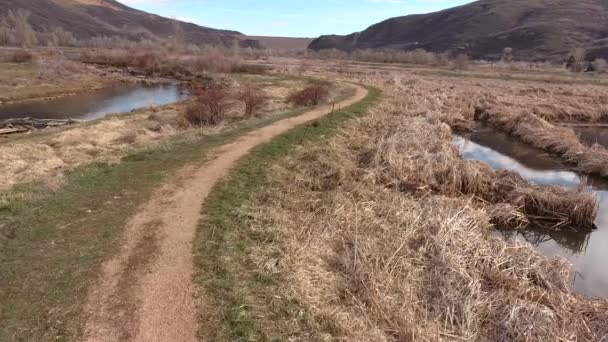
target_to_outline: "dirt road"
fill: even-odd
[[[196,335],[198,327],[195,297],[193,254],[193,243],[201,216],[201,207],[214,185],[227,175],[236,162],[256,146],[267,142],[294,127],[326,115],[329,110],[325,107],[307,112],[299,116],[282,120],[244,135],[232,143],[219,147],[213,154],[215,158],[200,167],[189,166],[183,169],[156,192],[152,199],[139,210],[126,227],[122,238],[123,244],[117,253],[103,264],[98,282],[90,289],[85,308],[87,316],[83,340],[99,342],[112,341],[197,341]],[[346,107],[363,99],[368,92],[363,88],[356,85],[356,94],[349,99],[338,103],[336,107]]]

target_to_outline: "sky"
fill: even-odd
[[[235,30],[250,35],[302,37],[315,37],[325,34],[348,34],[361,31],[373,24],[392,17],[413,14],[432,12],[472,2],[471,0],[117,0],[127,5],[145,11],[214,28]]]

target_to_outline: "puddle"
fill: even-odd
[[[164,105],[181,101],[187,97],[176,84],[163,84],[159,85],[122,85],[93,91],[71,96],[67,96],[49,100],[38,100],[4,105],[0,105],[0,120],[11,118],[64,119],[95,120],[112,113],[121,113],[147,107]]]
[[[585,233],[579,233],[568,230],[553,232],[549,235],[543,232],[531,231],[510,237],[516,239],[524,239],[533,245],[541,253],[549,257],[560,256],[566,258],[573,266],[574,275],[572,281],[573,288],[578,292],[595,297],[608,297],[608,269],[605,262],[608,258],[608,182],[600,179],[590,180],[590,187],[597,192],[600,199],[599,211],[595,222],[598,229],[589,234]],[[460,137],[456,137],[454,141],[466,160],[479,160],[485,162],[493,168],[510,170],[519,174],[533,184],[544,185],[557,185],[567,187],[577,187],[580,180],[580,176],[565,167],[560,160],[547,154],[543,151],[529,146],[515,140],[504,134],[482,125],[478,125],[474,133],[467,134]]]

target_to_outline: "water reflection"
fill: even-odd
[[[549,231],[532,228],[525,233],[506,232],[508,238],[524,240],[532,244],[543,254],[550,257],[559,256],[567,258],[572,264],[574,269],[573,286],[575,290],[591,296],[608,297],[608,272],[604,261],[608,259],[608,183],[602,179],[590,179],[590,188],[596,191],[600,199],[598,215],[595,222],[598,229],[590,233],[583,233],[565,229],[558,231]],[[581,177],[567,168],[560,160],[534,148],[510,138],[506,135],[479,124],[473,133],[460,137],[456,137],[454,142],[461,152],[465,160],[481,160],[496,169],[503,169],[515,172],[525,178],[531,183],[541,185],[557,185],[567,187],[576,187],[580,183]]]
[[[88,92],[72,96],[68,96],[50,100],[30,101],[14,104],[0,105],[0,119],[29,117],[34,118],[43,118],[58,119],[71,118],[85,120],[94,120],[111,113],[117,113],[128,112],[136,109],[173,103],[184,99],[188,96],[175,84],[163,84],[150,86],[140,85],[121,85]]]

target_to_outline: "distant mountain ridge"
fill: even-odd
[[[575,47],[586,47],[591,55],[608,58],[608,0],[480,0],[469,4],[433,13],[414,15],[392,18],[374,25],[363,31],[345,36],[331,35],[322,36],[316,39],[309,45],[310,49],[317,50],[333,48],[346,51],[358,49],[397,49],[408,50],[419,48],[435,52],[464,52],[475,58],[499,58],[505,46],[513,48],[516,58],[529,60],[538,59],[556,59],[563,58]]]
[[[111,37],[120,37],[132,40],[138,40],[157,37],[162,39],[166,39],[174,35],[177,20],[163,17],[131,8],[117,1],[111,0],[0,0],[0,15],[5,15],[10,10],[25,9],[31,13],[30,22],[36,31],[51,30],[57,26],[73,33],[76,38],[81,39],[104,36]],[[256,43],[246,39],[240,32],[214,29],[180,21],[180,28],[183,32],[184,39],[187,43],[221,45],[230,46],[236,40],[255,45]]]

